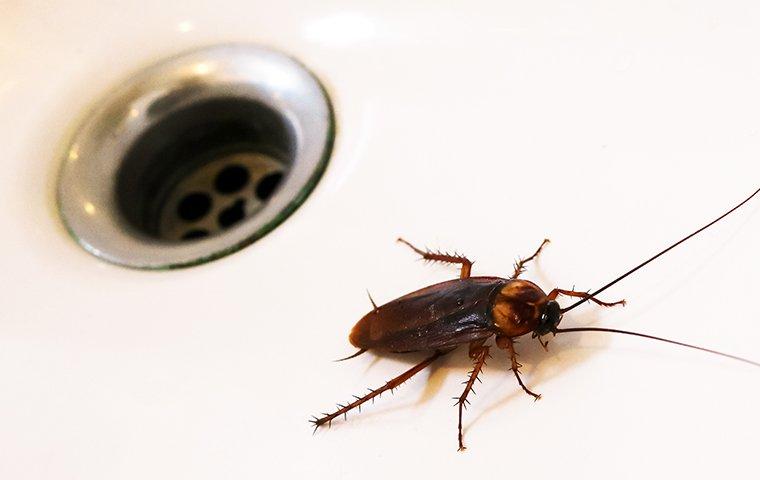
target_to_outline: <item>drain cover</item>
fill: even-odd
[[[162,207],[158,217],[157,232],[160,238],[176,241],[203,238],[225,230],[254,215],[260,210],[274,193],[289,169],[288,164],[277,159],[263,154],[246,152],[227,155],[204,164],[180,180],[162,203]]]
[[[188,266],[217,258],[246,246],[275,228],[304,201],[323,173],[332,149],[334,122],[330,101],[317,79],[297,61],[276,51],[249,45],[225,45],[193,51],[161,62],[134,76],[102,100],[92,115],[80,126],[70,144],[58,181],[59,212],[72,235],[86,250],[105,260],[130,267],[155,269]]]

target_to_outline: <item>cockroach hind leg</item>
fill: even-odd
[[[334,362],[340,362],[354,358],[366,352],[368,350],[366,349],[362,349],[347,357],[334,360]]]
[[[400,375],[387,382],[383,386],[376,389],[369,389],[369,393],[361,397],[354,396],[356,400],[344,405],[338,404],[338,408],[335,412],[328,414],[324,412],[320,418],[313,418],[310,422],[315,425],[315,429],[326,424],[329,426],[334,418],[341,417],[345,417],[348,412],[354,409],[358,409],[362,404],[379,396],[386,391],[395,389],[431,364],[436,359],[448,353],[448,351],[436,351],[434,354]]]

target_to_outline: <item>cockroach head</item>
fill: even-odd
[[[534,330],[534,336],[542,336],[552,332],[560,323],[562,316],[561,309],[557,301],[549,300],[544,304],[539,321],[538,325]]]

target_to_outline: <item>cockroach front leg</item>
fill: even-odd
[[[462,451],[466,449],[463,443],[462,420],[463,410],[469,402],[466,398],[470,392],[475,393],[473,387],[476,380],[480,381],[478,377],[486,363],[486,359],[490,357],[489,350],[490,346],[483,346],[484,341],[478,341],[470,344],[469,353],[470,358],[475,362],[473,368],[470,372],[464,391],[459,397],[455,397],[458,407],[458,441],[459,445],[458,450]]]
[[[566,290],[554,288],[548,295],[549,300],[555,300],[559,294],[564,295],[572,297],[581,298],[592,301],[598,305],[606,307],[612,307],[618,305],[625,306],[626,302],[624,299],[619,301],[609,303],[605,302],[599,300],[594,297],[590,296],[588,292],[581,292],[570,290]]]
[[[504,336],[498,336],[496,339],[497,346],[502,349],[506,350],[510,357],[511,363],[511,369],[514,373],[522,389],[536,400],[540,399],[541,395],[533,392],[526,387],[521,378],[519,370],[522,366],[517,360],[517,355],[514,346],[514,342],[510,337]]]
[[[370,393],[361,397],[355,396],[355,401],[349,403],[345,405],[338,404],[339,409],[330,414],[324,413],[322,417],[314,417],[310,421],[315,427],[315,431],[321,426],[325,424],[330,424],[335,418],[346,414],[355,408],[359,408],[362,404],[379,396],[386,391],[395,389],[431,364],[433,361],[449,352],[450,350],[445,351],[437,351],[431,356],[400,375],[394,378],[381,387],[376,389],[370,389]]]
[[[429,250],[421,250],[402,238],[396,240],[408,246],[417,253],[423,257],[426,261],[457,264],[461,265],[460,279],[465,279],[470,277],[472,262],[463,255],[438,252],[433,252]]]
[[[510,279],[516,279],[525,269],[524,265],[529,262],[536,258],[540,253],[542,249],[546,244],[550,243],[550,239],[544,239],[543,241],[536,251],[529,257],[524,259],[520,259],[516,262],[514,272]]]

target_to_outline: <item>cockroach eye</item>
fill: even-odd
[[[539,326],[535,329],[535,333],[540,336],[550,333],[559,325],[561,318],[561,309],[557,301],[551,300],[545,303],[545,305],[539,321]]]

